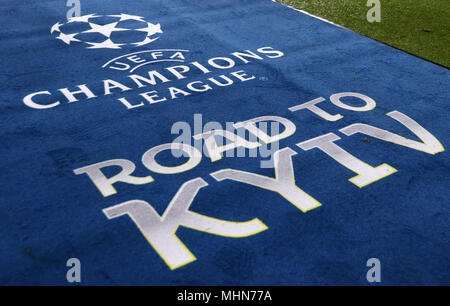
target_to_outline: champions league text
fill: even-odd
[[[304,169],[295,169],[293,160],[308,154],[319,154],[336,162],[335,167],[344,167],[355,174],[351,177],[342,177],[357,187],[362,188],[395,174],[398,170],[381,160],[370,164],[358,158],[358,152],[350,152],[345,149],[345,140],[356,135],[372,138],[432,155],[445,151],[441,143],[427,130],[412,118],[396,109],[385,114],[397,126],[395,132],[361,122],[354,123],[331,132],[298,142],[292,147],[280,147],[279,140],[298,136],[296,116],[301,112],[306,112],[318,120],[328,124],[341,120],[347,112],[371,112],[376,106],[375,100],[359,92],[342,92],[331,95],[328,99],[321,97],[288,108],[291,119],[271,114],[232,124],[233,129],[194,130],[194,134],[180,142],[173,142],[158,145],[143,152],[140,162],[118,157],[84,166],[73,170],[76,175],[86,175],[105,198],[118,194],[113,185],[119,183],[133,185],[150,184],[156,180],[151,174],[174,175],[188,171],[206,162],[200,149],[204,147],[209,162],[213,163],[234,155],[228,153],[235,150],[254,150],[266,145],[275,145],[275,150],[270,152],[273,175],[269,176],[231,168],[221,169],[208,174],[216,182],[230,181],[237,184],[246,184],[276,193],[304,214],[323,205],[317,196],[297,185],[295,178],[301,176]],[[104,65],[110,69],[131,73],[139,67],[162,60],[183,62],[160,70],[151,70],[145,75],[132,73],[120,82],[110,79],[103,80],[101,84],[87,86],[82,84],[72,88],[34,92],[24,97],[23,104],[34,109],[43,110],[77,102],[134,90],[142,90],[134,99],[121,97],[115,100],[128,110],[208,91],[255,79],[254,75],[238,69],[233,70],[237,63],[244,64],[283,57],[284,53],[271,47],[262,47],[252,51],[248,50],[232,53],[227,57],[214,57],[206,61],[185,63],[184,50],[153,50],[121,56]],[[152,205],[152,199],[133,199],[102,209],[108,219],[129,216],[149,243],[169,268],[173,270],[195,261],[196,257],[175,233],[180,226],[223,237],[242,238],[258,234],[268,229],[265,223],[256,216],[252,219],[238,222],[215,218],[192,211],[190,207],[197,195],[210,186],[206,178],[197,177],[181,184],[161,216]],[[163,165],[157,162],[157,155],[165,151],[171,151],[174,158],[184,157],[181,165]],[[164,86],[173,81],[183,80],[189,77],[195,80],[186,81],[182,86],[170,86],[149,90],[149,86]],[[268,131],[260,126],[271,122],[283,127]],[[146,176],[133,175],[137,166],[149,171]],[[224,70],[232,70],[224,74],[213,74]],[[359,102],[349,104],[348,98]],[[226,143],[217,139],[227,139]]]
[[[387,120],[392,120],[396,131],[385,130],[382,126],[374,126],[361,122],[354,123],[334,131],[299,142],[293,147],[284,147],[273,153],[273,177],[232,168],[227,168],[212,172],[208,178],[197,177],[186,182],[180,186],[161,216],[152,205],[152,199],[132,199],[103,209],[103,213],[110,219],[126,216],[130,217],[153,248],[172,271],[197,259],[189,248],[175,235],[180,226],[207,233],[226,237],[241,238],[252,236],[268,229],[265,223],[256,216],[252,219],[238,222],[214,218],[191,210],[190,207],[197,195],[208,187],[208,179],[219,183],[227,180],[237,184],[246,184],[276,193],[285,199],[287,205],[293,205],[304,214],[323,205],[318,197],[296,183],[296,179],[309,169],[295,169],[292,161],[305,155],[320,154],[325,158],[336,161],[335,167],[344,167],[355,174],[350,177],[341,177],[361,189],[380,180],[384,179],[401,171],[382,161],[367,163],[358,157],[358,152],[350,152],[345,149],[348,139],[357,135],[368,137],[432,155],[445,151],[441,143],[427,130],[417,122],[404,113],[394,110],[386,114]],[[193,139],[203,141],[211,161],[202,160],[202,153],[195,147],[185,143],[167,143],[150,148],[144,152],[140,161],[133,161],[118,157],[82,167],[74,170],[75,175],[86,175],[104,197],[110,197],[117,193],[114,184],[119,183],[134,185],[150,184],[155,181],[151,173],[174,175],[191,170],[202,163],[216,162],[224,158],[223,152],[238,149],[254,149],[264,144],[274,143],[288,137],[298,137],[295,117],[300,112],[306,112],[317,120],[331,124],[341,119],[349,112],[371,112],[376,106],[375,100],[363,94],[354,92],[335,93],[327,99],[321,97],[289,108],[292,120],[275,115],[253,118],[234,124],[236,129],[243,129],[257,137],[254,142],[229,131],[216,130],[194,135]],[[160,152],[178,150],[184,152],[189,160],[178,166],[170,166],[158,164],[156,157]],[[277,122],[285,128],[282,132],[269,134],[259,129],[258,122]],[[137,176],[133,175],[137,166],[149,171],[147,176]],[[223,137],[230,140],[225,146],[216,142],[217,137]],[[348,104],[348,98],[358,100],[358,106]],[[116,171],[105,174],[107,168]]]
[[[153,104],[188,96],[194,93],[203,93],[219,87],[226,87],[238,82],[245,82],[257,78],[248,74],[243,70],[232,71],[227,74],[216,75],[205,80],[196,80],[189,82],[182,88],[172,86],[162,90],[148,90],[149,85],[153,86],[187,78],[190,74],[195,76],[209,74],[216,70],[228,70],[233,68],[237,61],[246,64],[251,62],[281,57],[285,54],[270,47],[260,47],[255,52],[248,50],[241,52],[233,52],[230,57],[217,57],[211,58],[204,63],[196,62],[191,62],[187,65],[177,65],[165,68],[164,71],[149,70],[147,75],[134,74],[128,75],[128,80],[119,82],[111,79],[102,80],[101,90],[98,85],[94,86],[97,90],[89,88],[86,84],[79,85],[74,88],[62,88],[55,91],[46,90],[32,93],[23,98],[23,103],[27,106],[34,109],[50,109],[65,104],[75,103],[83,99],[93,100],[101,95],[105,96],[112,95],[118,92],[124,92],[136,89],[146,88],[145,91],[136,96],[133,100],[123,97],[116,100],[129,110],[149,104]],[[130,65],[118,60],[108,68],[119,70],[128,69]],[[169,54],[172,61],[181,61],[185,59],[182,51]],[[127,60],[138,64],[144,60],[142,55],[130,55]],[[158,57],[167,55],[162,52],[153,52],[152,56],[158,61]],[[152,63],[150,60],[142,64]]]

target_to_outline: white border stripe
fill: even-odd
[[[273,0],[271,1],[281,5],[289,8],[307,15],[325,22],[331,24],[340,28],[347,29],[343,27],[330,21],[312,14],[307,12],[303,10],[298,9],[289,5],[279,2],[275,0]]]

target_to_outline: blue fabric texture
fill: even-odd
[[[450,264],[449,155],[447,150],[432,154],[361,134],[346,136],[338,130],[355,123],[364,123],[421,143],[413,132],[386,114],[396,110],[411,118],[435,137],[446,150],[450,142],[449,116],[450,82],[449,70],[270,0],[185,1],[81,0],[81,15],[97,14],[87,21],[101,26],[117,22],[110,15],[126,14],[143,18],[123,20],[109,33],[94,32],[87,22],[66,22],[66,1],[7,1],[1,5],[0,51],[2,62],[0,99],[0,285],[66,285],[67,259],[80,259],[82,285],[367,285],[368,258],[379,258],[381,265],[381,285],[450,285]],[[277,192],[230,180],[217,181],[209,174],[228,168],[274,177],[274,168],[261,168],[261,157],[225,157],[213,163],[206,155],[193,169],[175,174],[163,174],[148,170],[142,163],[142,155],[151,148],[174,141],[173,124],[184,121],[194,127],[194,114],[201,114],[203,122],[239,122],[262,116],[280,116],[294,123],[297,131],[279,142],[279,147],[293,149],[292,163],[297,186],[323,205],[304,213]],[[189,209],[202,215],[241,223],[258,217],[269,229],[243,238],[222,237],[180,225],[175,234],[197,259],[172,271],[149,243],[129,216],[107,219],[102,210],[130,200],[146,200],[161,216],[182,184],[200,177],[209,185],[200,189]],[[361,188],[348,180],[357,174],[318,149],[302,150],[296,144],[328,133],[338,134],[337,145],[373,168],[386,163],[398,171]],[[127,159],[136,165],[133,177],[153,177],[153,182],[137,185],[118,182],[113,185],[117,193],[104,197],[86,174],[74,174],[75,169],[114,159]],[[360,93],[376,101],[376,108],[362,112],[338,107],[330,102],[330,95],[343,92]],[[341,119],[329,122],[307,109],[291,112],[289,108],[320,97],[325,100],[316,105],[332,115],[341,114]],[[149,71],[159,71],[168,81],[140,87],[129,75],[147,76]],[[76,90],[84,83],[95,96],[89,99],[82,93],[71,103],[60,89]],[[161,152],[156,159],[161,165],[174,166],[181,164],[169,152]],[[143,20],[160,25],[161,33],[156,28],[145,31],[121,31],[116,28],[139,29]],[[212,89],[203,92],[189,90],[185,85],[195,81],[210,85]],[[180,79],[166,68],[184,64],[190,68]],[[136,67],[153,56],[146,50],[163,50],[158,61]],[[209,78],[219,79],[222,74],[233,80],[230,86],[215,85]],[[152,91],[165,101],[151,103],[140,94]],[[347,97],[340,100],[357,108],[365,104],[359,98]],[[121,171],[120,166],[102,168],[108,179]],[[240,59],[231,53],[249,51],[261,57]],[[26,104],[23,99],[33,93],[32,101],[49,108],[39,109]],[[170,98],[169,86],[189,93]],[[214,59],[212,66],[207,60],[219,57],[232,59],[234,67],[226,68],[227,60]],[[112,40],[109,48],[98,47],[107,37]],[[230,73],[238,71],[250,80],[243,81]],[[104,80],[117,82],[109,83],[111,94],[105,94]],[[208,74],[193,66],[193,61],[203,65]],[[85,32],[71,38],[66,36],[70,31]],[[173,57],[173,49],[181,50],[182,58]]]

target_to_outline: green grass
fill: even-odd
[[[366,18],[367,12],[370,8],[366,6],[367,0],[277,0],[280,2],[308,12],[343,26],[354,31],[418,56],[440,64],[450,68],[450,0],[381,0],[381,22],[369,23]]]

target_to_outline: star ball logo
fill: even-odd
[[[52,26],[50,32],[55,35],[56,39],[60,40],[68,45],[75,43],[83,43],[87,45],[86,49],[121,49],[125,47],[138,47],[146,45],[158,39],[158,35],[163,33],[160,24],[154,24],[145,20],[144,17],[126,14],[114,15],[102,15],[91,14],[82,16],[70,18],[66,23],[57,23]]]

